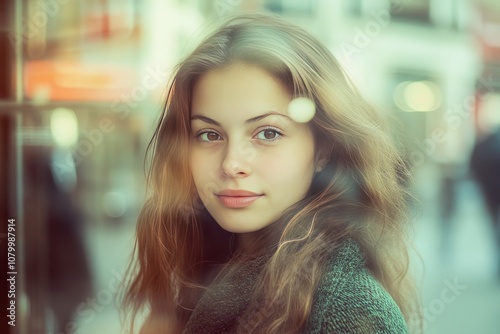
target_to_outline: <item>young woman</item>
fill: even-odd
[[[125,301],[132,315],[131,327],[139,311],[147,312],[139,333],[405,333],[414,308],[414,294],[407,273],[408,261],[405,231],[407,193],[404,186],[407,173],[381,119],[353,87],[330,52],[308,33],[275,17],[260,15],[247,15],[231,19],[201,43],[178,67],[169,90],[164,113],[155,132],[150,150],[152,160],[148,177],[149,195],[138,220],[136,250]],[[303,120],[293,115],[288,105],[297,97],[310,99],[315,110],[305,110]]]

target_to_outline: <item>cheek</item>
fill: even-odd
[[[293,150],[288,151],[284,150],[279,152],[274,152],[266,156],[260,167],[263,173],[270,182],[277,183],[284,183],[288,182],[297,183],[297,181],[308,177],[314,170],[314,158],[311,153],[297,152]]]
[[[191,173],[196,184],[198,187],[198,183],[203,180],[199,179],[203,177],[202,168],[203,164],[205,159],[204,159],[203,155],[198,152],[194,151],[193,151],[191,152],[190,153],[190,165]]]
[[[206,153],[206,151],[201,151],[193,150],[190,154],[190,168],[193,180],[198,193],[201,197],[212,198],[214,193],[219,187],[217,176],[217,161],[212,153]]]

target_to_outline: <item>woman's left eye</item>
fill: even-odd
[[[259,132],[256,136],[257,139],[267,141],[273,141],[281,137],[282,135],[282,133],[276,129],[268,128],[269,129],[265,129]]]
[[[222,137],[217,133],[213,131],[205,131],[198,133],[196,136],[198,139],[199,140],[203,142],[212,142],[217,141],[222,139]]]

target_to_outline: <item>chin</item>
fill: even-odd
[[[265,227],[266,225],[261,226],[253,224],[252,225],[243,223],[238,223],[233,221],[229,223],[223,222],[222,223],[218,222],[220,226],[220,227],[229,232],[234,233],[248,233],[257,231]]]
[[[254,229],[248,228],[244,226],[231,224],[218,224],[225,230],[232,233],[246,233],[255,231],[257,229]]]

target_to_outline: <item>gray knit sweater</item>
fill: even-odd
[[[309,334],[350,333],[408,333],[407,327],[399,308],[391,297],[366,269],[364,258],[359,246],[353,240],[348,240],[336,251],[328,265],[326,272],[315,293],[311,313],[303,332]],[[253,285],[262,265],[258,260],[244,266],[233,276],[229,279],[213,286],[202,296],[191,316],[183,334],[228,334],[232,333],[245,334],[256,333],[253,329],[261,317],[265,317],[265,310],[255,312],[254,316],[242,320],[241,315],[248,305]],[[244,321],[238,332],[236,329],[237,323]]]

